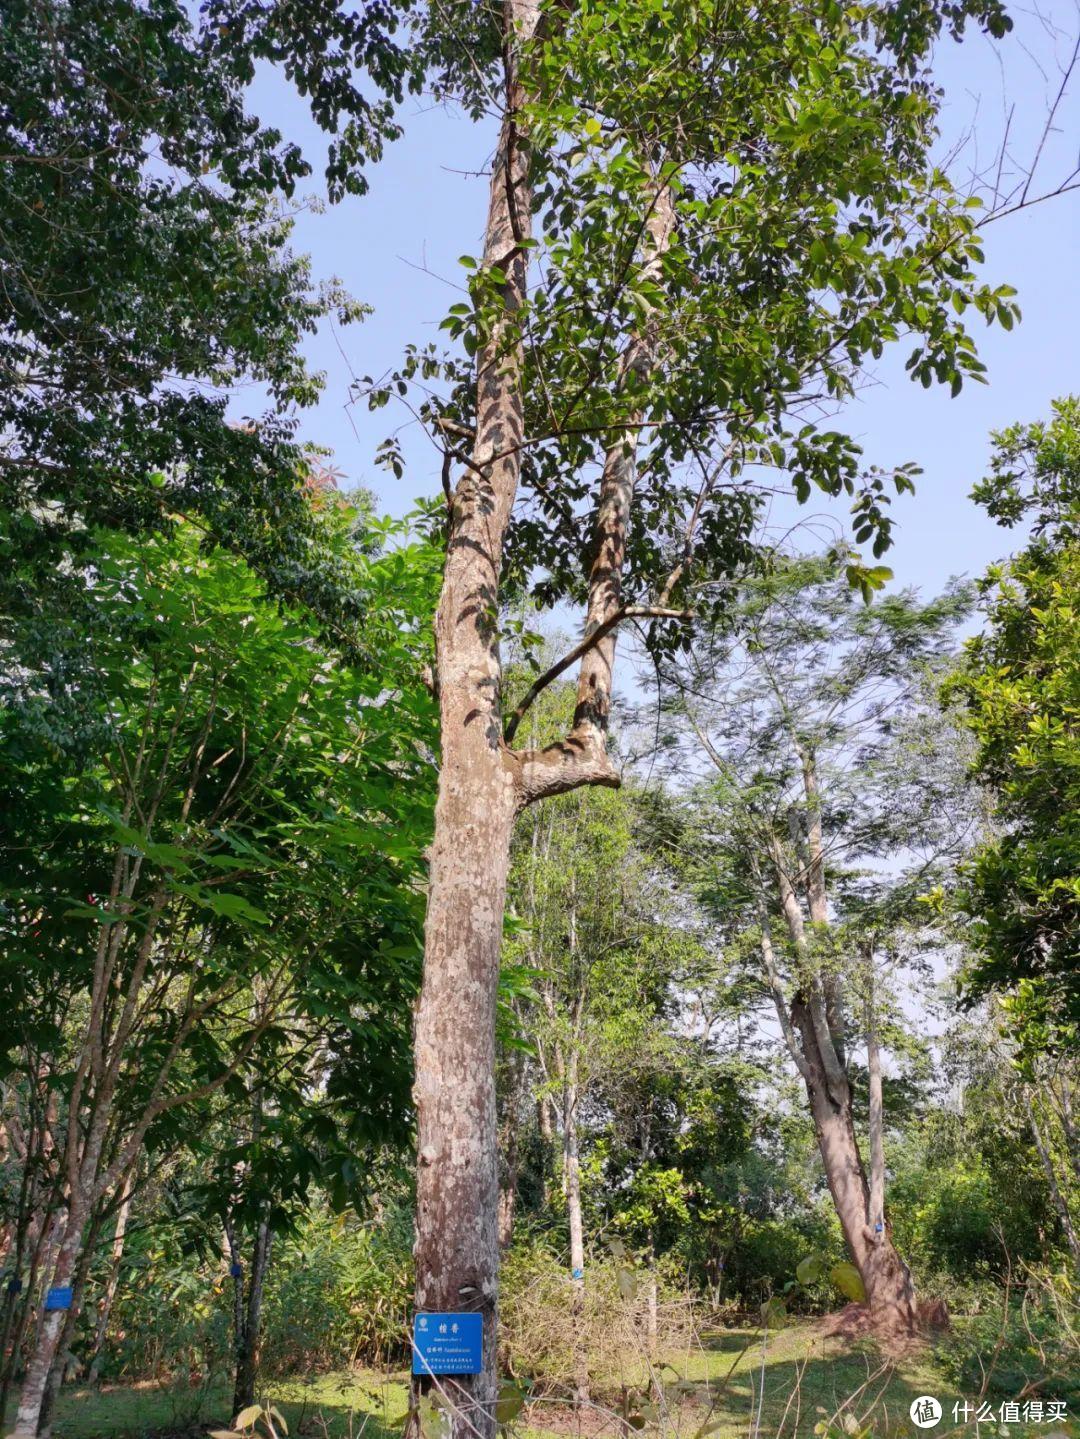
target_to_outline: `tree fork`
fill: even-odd
[[[443,581],[435,625],[442,754],[430,868],[423,979],[415,1026],[415,1085],[418,1131],[415,1304],[418,1310],[479,1312],[483,1317],[482,1372],[439,1383],[452,1408],[448,1432],[456,1439],[495,1435],[498,1232],[497,1128],[494,1082],[496,1000],[511,834],[520,799],[502,739],[497,619],[503,542],[518,487],[524,415],[520,334],[515,334],[516,316],[526,302],[527,254],[521,243],[531,232],[527,163],[515,135],[525,96],[519,75],[519,49],[535,32],[539,9],[533,0],[504,0],[506,104],[491,181],[482,266],[503,270],[502,315],[477,353],[477,429],[473,452],[453,494]],[[416,1402],[433,1381],[421,1377],[413,1387]]]
[[[477,352],[477,422],[473,451],[450,502],[447,551],[435,628],[442,753],[430,867],[423,978],[415,1028],[415,1088],[418,1134],[415,1302],[418,1310],[479,1312],[484,1318],[482,1372],[438,1382],[452,1439],[491,1439],[495,1431],[498,1259],[498,1179],[495,1086],[495,1015],[511,838],[516,817],[529,803],[586,785],[619,785],[606,745],[617,624],[622,617],[622,573],[635,479],[639,415],[631,414],[607,452],[600,486],[577,706],[570,733],[540,750],[512,751],[502,733],[498,612],[503,543],[519,484],[524,428],[521,337],[516,317],[527,301],[527,244],[531,229],[528,167],[518,140],[518,119],[527,98],[519,71],[520,47],[534,35],[539,15],[536,0],[504,0],[506,106],[492,172],[482,268],[502,270],[501,312]],[[672,231],[673,213],[666,185],[657,182],[646,224],[645,273],[657,274]],[[648,322],[627,347],[623,375],[655,365],[655,337]],[[434,1381],[424,1375],[414,1384],[414,1410]]]

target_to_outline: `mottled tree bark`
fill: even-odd
[[[127,1226],[134,1195],[134,1174],[131,1174],[124,1186],[117,1216],[110,1256],[109,1274],[97,1319],[87,1383],[96,1384],[99,1377],[111,1313],[119,1285],[119,1279],[126,1240]]]
[[[637,420],[633,417],[608,452],[599,492],[578,699],[571,731],[543,749],[511,750],[502,732],[498,626],[503,545],[519,483],[524,417],[521,338],[513,321],[524,302],[531,207],[521,121],[524,95],[516,55],[536,29],[536,0],[505,0],[506,105],[492,173],[482,269],[501,271],[502,318],[481,339],[477,354],[476,444],[450,500],[447,551],[436,623],[436,680],[440,704],[441,764],[430,867],[423,981],[415,1028],[415,1091],[418,1126],[416,1305],[419,1310],[478,1312],[484,1316],[483,1372],[441,1381],[441,1392],[451,1402],[451,1439],[489,1439],[495,1431],[498,1234],[497,1130],[494,1079],[496,997],[512,830],[517,814],[533,802],[589,784],[618,785],[606,746],[616,625],[620,616],[623,562],[636,467]],[[652,245],[670,233],[670,205],[662,187],[646,223]],[[636,336],[628,348],[627,364],[645,364],[652,343]]]
[[[430,869],[423,982],[414,1029],[418,1147],[415,1298],[417,1310],[480,1312],[483,1316],[483,1370],[477,1375],[442,1382],[456,1408],[449,1426],[455,1439],[476,1433],[483,1439],[495,1433],[498,1174],[494,1074],[496,998],[512,826],[520,802],[516,781],[502,742],[498,613],[503,541],[518,487],[523,421],[521,338],[513,333],[514,315],[524,303],[530,210],[526,160],[517,126],[524,97],[517,74],[516,48],[535,30],[536,10],[530,0],[505,0],[504,21],[507,64],[506,105],[491,182],[482,266],[504,271],[504,318],[478,351],[477,428],[474,451],[453,493],[443,583],[436,620],[436,674],[441,718],[441,765]]]

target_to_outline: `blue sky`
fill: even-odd
[[[393,406],[370,415],[363,404],[349,405],[350,380],[366,374],[378,376],[396,364],[406,343],[432,340],[464,274],[457,256],[479,252],[487,183],[482,175],[494,133],[447,108],[412,99],[404,110],[405,136],[370,173],[370,193],[298,219],[295,246],[311,254],[316,277],[338,276],[355,297],[375,307],[369,320],[341,331],[327,325],[308,345],[312,364],[327,373],[327,389],[318,407],[303,416],[302,435],[330,447],[348,482],[369,485],[389,513],[404,514],[417,496],[438,491],[439,458],[419,428]],[[1052,397],[1080,387],[1080,194],[1073,192],[998,222],[986,229],[986,280],[1016,287],[1024,322],[1010,333],[977,323],[976,337],[991,383],[966,386],[959,398],[910,383],[903,374],[904,346],[882,360],[875,380],[835,422],[860,438],[867,462],[885,465],[912,460],[924,467],[916,495],[896,502],[896,543],[887,558],[900,582],[937,590],[951,574],[975,574],[1010,548],[1011,540],[966,498],[985,469],[990,429],[1045,414]],[[974,34],[962,45],[942,43],[937,71],[946,92],[942,150],[969,134],[968,144],[951,168],[958,184],[975,161],[984,166],[999,148],[1006,108],[1015,103],[1009,142],[1018,162],[1035,154],[1049,97],[1061,82],[1056,66],[1068,53],[1080,21],[1076,0],[1056,0],[1040,13],[1016,9],[1017,32],[1000,46]],[[267,71],[257,78],[251,101],[256,114],[302,144],[318,168],[325,142],[282,77]],[[1079,76],[1044,149],[1033,193],[1057,184],[1076,161],[1080,135]],[[772,517],[780,530],[796,519],[807,521],[806,548],[844,520],[844,505],[813,501],[804,510],[782,502]],[[373,465],[377,443],[399,425],[408,471],[400,482]]]

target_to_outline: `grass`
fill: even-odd
[[[669,1356],[661,1370],[669,1409],[667,1428],[673,1439],[813,1439],[816,1424],[835,1415],[838,1429],[851,1430],[871,1423],[876,1438],[960,1435],[952,1421],[952,1405],[961,1397],[941,1376],[928,1349],[889,1362],[872,1347],[822,1339],[815,1325],[798,1324],[770,1335],[764,1350],[755,1331],[720,1330],[693,1349]],[[196,1434],[228,1421],[229,1393],[224,1386],[199,1389],[142,1385],[107,1388],[99,1391],[73,1389],[63,1394],[53,1429],[57,1439],[138,1439],[155,1434]],[[385,1439],[401,1435],[407,1402],[406,1375],[361,1370],[267,1383],[265,1395],[285,1414],[291,1434],[323,1439]],[[542,1402],[527,1408],[515,1426],[522,1439],[577,1433],[579,1419],[565,1406]],[[933,1431],[916,1430],[909,1420],[909,1404],[920,1394],[936,1395],[944,1410],[942,1421]],[[583,1436],[618,1439],[620,1425],[599,1411],[586,1413],[580,1422]],[[1007,1432],[1016,1439],[1025,1431],[1015,1426]],[[607,1397],[610,1405],[619,1403],[614,1390]],[[975,1439],[975,1426],[968,1425],[965,1434]]]
[[[758,1330],[726,1330],[709,1335],[702,1344],[668,1360],[661,1373],[670,1408],[666,1427],[676,1439],[705,1439],[699,1434],[705,1424],[708,1439],[743,1439],[756,1433],[763,1439],[810,1439],[819,1421],[830,1420],[845,1429],[845,1414],[857,1429],[873,1421],[875,1435],[920,1435],[908,1419],[912,1399],[928,1393],[937,1397],[949,1419],[953,1403],[960,1397],[942,1377],[927,1350],[896,1360],[884,1359],[872,1344],[852,1345],[821,1337],[815,1324],[798,1324],[768,1335],[765,1345]],[[534,1412],[537,1431],[543,1433],[543,1407],[538,1405]]]
[[[63,1394],[56,1410],[55,1439],[141,1439],[145,1436],[204,1433],[208,1427],[226,1425],[230,1419],[231,1387],[223,1382],[195,1387],[185,1385],[165,1387],[153,1384],[106,1386],[99,1390],[73,1388]],[[389,1375],[361,1369],[320,1375],[310,1379],[273,1380],[259,1397],[271,1400],[285,1416],[291,1436],[308,1435],[331,1439],[351,1439],[363,1430],[366,1439],[384,1439],[401,1434],[407,1403],[407,1384],[405,1374]]]

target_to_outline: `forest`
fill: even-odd
[[[880,1439],[899,1434],[1080,1435],[1080,414],[1071,272],[1054,270],[1048,234],[1077,233],[1079,9],[968,0],[365,0],[2,0],[0,65],[0,1432],[12,1439],[629,1439]],[[394,288],[373,280],[398,207],[410,229],[479,237],[439,290],[400,266]],[[1057,297],[1034,342],[1055,379],[1030,403],[1022,302],[993,246],[1000,232]],[[973,52],[1005,77],[1026,56],[1037,76],[954,135],[952,101]],[[431,115],[455,138],[475,213],[443,215],[434,149],[409,137]],[[948,450],[948,426],[980,385],[994,420]],[[898,453],[861,416],[875,388],[904,420]],[[382,346],[379,314],[411,316],[435,294],[419,334]],[[349,240],[330,261],[313,240],[338,215]]]

